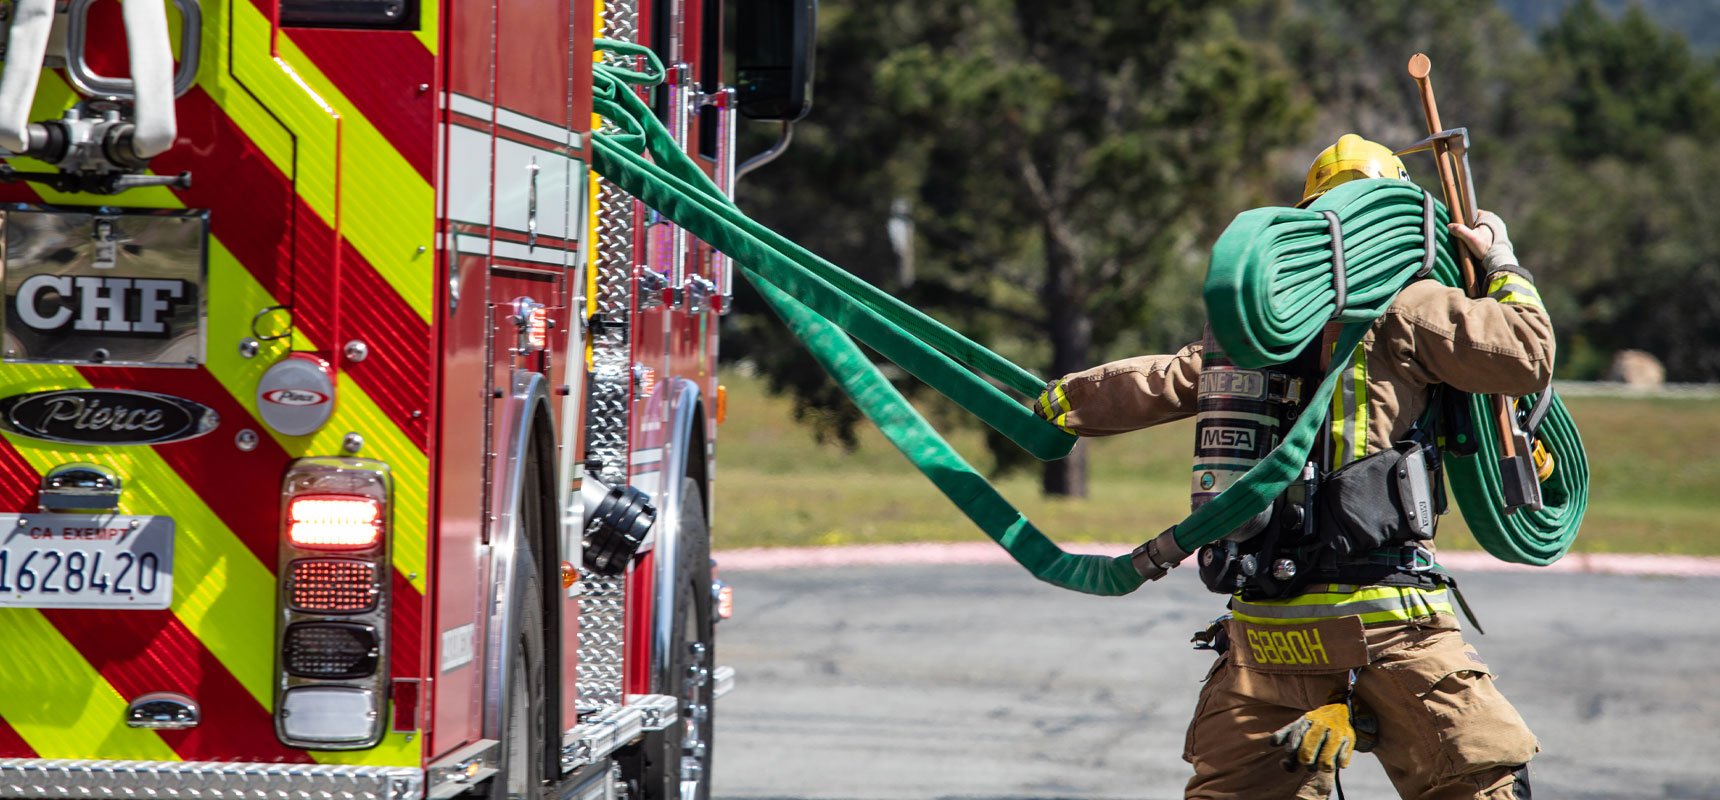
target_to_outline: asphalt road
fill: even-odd
[[[1211,656],[1188,649],[1189,635],[1222,610],[1222,598],[1206,593],[1193,575],[1178,575],[1124,599],[1086,597],[1039,584],[1017,568],[998,566],[892,566],[724,573],[736,592],[736,616],[719,627],[718,661],[738,669],[738,687],[717,705],[715,794],[725,800],[768,798],[859,800],[954,798],[1177,798],[1188,772],[1180,757],[1186,721]],[[1534,761],[1534,797],[1579,800],[1642,798],[1720,800],[1720,587],[1718,579],[1574,575],[1474,574],[1462,584],[1488,635],[1467,634],[1499,676],[1499,683],[1540,737],[1544,752]],[[1376,761],[1361,754],[1343,780],[1352,800],[1395,797]]]

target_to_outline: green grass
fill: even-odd
[[[862,431],[857,451],[816,443],[810,428],[793,422],[789,401],[766,394],[761,382],[730,370],[722,378],[728,390],[728,419],[719,431],[715,510],[719,548],[981,540],[983,535],[870,426]],[[1592,471],[1591,502],[1575,549],[1593,552],[1642,552],[1720,555],[1720,534],[1713,533],[1720,506],[1720,400],[1576,397],[1565,400],[1584,438]],[[1193,422],[1185,421],[1133,434],[1082,442],[1090,451],[1089,498],[1053,501],[1040,495],[1036,470],[1019,472],[998,482],[999,489],[1055,540],[1138,544],[1186,515]],[[950,441],[982,470],[990,464],[976,429],[956,428]],[[1441,547],[1475,548],[1455,509],[1441,522]]]

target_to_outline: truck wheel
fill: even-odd
[[[679,698],[679,720],[661,731],[649,733],[632,754],[622,757],[624,768],[636,778],[646,800],[710,800],[714,710],[714,685],[711,675],[715,662],[714,620],[708,530],[699,483],[688,478],[683,485],[676,598],[673,621],[674,637],[666,675],[660,676],[660,692]]]
[[[507,706],[498,774],[490,782],[490,800],[536,799],[541,783],[538,774],[544,761],[545,695],[542,597],[537,564],[529,541],[536,529],[527,523],[521,526],[516,554],[515,577],[509,641],[513,656],[506,690]]]

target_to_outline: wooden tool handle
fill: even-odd
[[[1407,66],[1408,73],[1416,83],[1430,136],[1443,130],[1430,78],[1431,60],[1423,53],[1416,53],[1410,59]],[[1452,219],[1464,225],[1473,223],[1467,217],[1465,205],[1458,192],[1455,170],[1446,147],[1437,141],[1434,146],[1434,156],[1443,194]],[[1495,421],[1501,440],[1501,452],[1507,459],[1516,456],[1516,442],[1512,432],[1510,400],[1498,395],[1492,397]],[[1471,297],[1480,296],[1484,290],[1477,278],[1475,264],[1465,245],[1459,244],[1457,248],[1460,268],[1466,291]]]

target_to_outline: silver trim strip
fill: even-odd
[[[494,240],[493,245],[493,257],[559,266],[570,266],[577,251],[556,249],[543,246],[533,247],[504,240]]]
[[[569,130],[553,123],[535,118],[504,108],[496,108],[496,125],[515,131],[528,134],[549,141],[567,143],[573,136]]]
[[[0,759],[0,795],[10,798],[106,798],[128,796],[196,800],[322,800],[333,796],[345,800],[406,800],[423,796],[424,771],[416,768],[257,763],[177,762],[20,759]]]
[[[726,695],[734,689],[736,678],[736,669],[731,666],[718,666],[712,671],[713,689],[713,699],[719,699]]]
[[[472,117],[487,120],[491,119],[495,110],[491,104],[475,98],[456,93],[450,93],[448,107],[450,111]]]
[[[575,150],[583,149],[583,141],[580,134],[551,122],[534,118],[506,108],[498,107],[476,98],[456,93],[449,93],[447,107],[450,111],[475,118],[489,120],[501,127],[550,141],[560,142]]]

